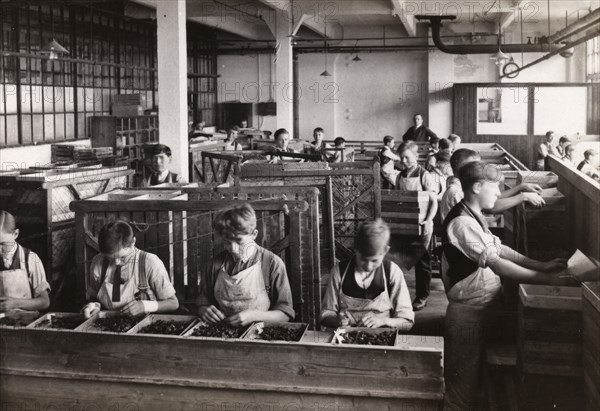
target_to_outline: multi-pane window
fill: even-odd
[[[600,82],[600,37],[595,37],[595,38],[588,40],[586,44],[587,53],[587,60],[586,77],[588,82]]]
[[[158,107],[156,56],[156,23],[128,18],[93,6],[57,6],[55,2],[39,2],[34,5],[4,7],[0,16],[0,147],[70,140],[89,137],[89,117],[110,113],[111,99],[117,94],[140,93],[146,96],[146,108]],[[197,94],[199,116],[206,119],[209,124],[214,123],[214,109],[216,105],[216,54],[214,34],[197,28],[188,31],[190,40],[189,71],[193,74],[189,82],[191,95]],[[39,50],[53,38],[70,52],[52,61]]]

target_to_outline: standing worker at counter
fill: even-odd
[[[47,282],[43,265],[36,254],[17,243],[19,233],[14,216],[6,211],[0,210],[0,254],[2,258],[2,267],[0,267],[0,312],[5,312],[16,310],[34,311],[47,309],[50,304],[49,296],[50,286]]]
[[[170,147],[162,144],[155,144],[151,153],[151,167],[153,171],[151,175],[144,181],[144,186],[148,187],[166,183],[178,183],[183,184],[187,182],[179,175],[169,170],[169,166],[172,161],[172,153]]]
[[[478,385],[481,380],[481,370],[486,334],[494,326],[493,314],[498,311],[502,297],[501,277],[519,282],[533,284],[560,284],[564,282],[562,278],[567,265],[564,259],[556,259],[545,263],[530,259],[502,244],[499,238],[491,234],[482,213],[483,209],[492,209],[500,195],[498,175],[501,171],[480,161],[474,161],[463,165],[458,172],[465,198],[451,210],[443,223],[443,234],[442,279],[449,302],[445,319],[444,344],[444,369],[446,388],[443,410],[457,410],[478,409],[480,405],[477,396],[480,391]]]
[[[214,222],[213,228],[222,239],[226,250],[215,256],[208,269],[203,271],[200,289],[200,295],[197,300],[200,318],[207,323],[224,322],[234,326],[245,326],[255,321],[286,322],[294,318],[295,314],[293,308],[291,291],[284,262],[278,256],[254,242],[258,234],[256,227],[256,215],[249,203],[223,212]]]
[[[177,310],[179,305],[175,290],[169,279],[168,273],[164,265],[158,256],[141,250],[135,247],[136,240],[131,226],[126,221],[118,220],[102,227],[98,236],[98,241],[100,252],[92,261],[87,280],[86,296],[89,303],[81,310],[86,317],[101,309],[109,310],[119,310],[124,314],[135,316],[154,312],[161,313],[173,312]]]
[[[362,326],[371,328],[384,327],[391,327],[409,331],[414,322],[414,313],[412,309],[409,292],[401,269],[393,262],[385,258],[389,250],[390,229],[381,219],[364,222],[359,226],[354,245],[355,255],[350,260],[342,262],[333,268],[330,281],[322,305],[321,323],[325,326],[335,328],[342,326]]]

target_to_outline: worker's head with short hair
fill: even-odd
[[[151,152],[152,167],[155,172],[161,173],[167,170],[169,165],[172,160],[172,153],[171,148],[161,143],[154,145]]]
[[[439,148],[439,144],[440,140],[439,137],[432,137],[429,139],[429,143],[432,148],[437,149]]]
[[[546,136],[546,140],[549,144],[550,143],[553,141],[554,135],[554,131],[547,131],[545,135]]]
[[[238,132],[239,128],[236,126],[233,127],[227,131],[227,137],[226,141],[228,142],[232,142],[235,141],[238,136]]]
[[[420,127],[423,123],[424,122],[423,117],[421,114],[415,114],[413,118],[414,123],[416,127]]]
[[[401,143],[398,149],[398,154],[401,160],[400,160],[402,164],[405,168],[410,169],[414,168],[417,164],[418,156],[414,149],[418,145],[414,141],[410,140]]]
[[[452,155],[450,160],[450,164],[453,171],[454,175],[458,175],[458,170],[465,164],[469,162],[481,160],[479,155],[476,151],[469,149],[463,148],[455,151]]]
[[[282,129],[279,129],[275,132],[274,137],[276,144],[277,148],[284,150],[287,149],[290,139],[290,135],[288,131],[284,128],[280,128]]]
[[[364,221],[359,226],[355,236],[354,247],[356,254],[356,260],[357,270],[370,272],[379,267],[383,260],[389,249],[390,230],[388,225],[379,218]]]
[[[4,257],[7,256],[13,255],[16,250],[16,240],[19,234],[14,216],[10,213],[4,210],[0,210],[0,256]]]
[[[98,243],[100,252],[105,255],[115,259],[116,260],[125,258],[130,255],[135,243],[135,238],[133,230],[129,223],[123,220],[117,220],[106,224],[100,229],[98,236]]]
[[[585,160],[591,161],[593,158],[593,157],[597,155],[599,153],[595,150],[593,149],[589,149],[585,151],[584,152],[584,156]]]
[[[570,139],[566,136],[561,136],[559,140],[559,144],[562,148],[563,147],[567,144],[570,143]]]
[[[322,141],[324,137],[324,129],[320,127],[316,127],[313,132],[313,136],[316,141]]]
[[[346,140],[342,137],[338,137],[334,139],[334,144],[336,148],[342,148],[345,146],[346,142]]]
[[[234,207],[223,212],[216,218],[213,224],[213,228],[222,239],[226,250],[237,260],[245,257],[250,247],[256,247],[254,241],[258,235],[257,226],[257,219],[254,209],[247,203],[240,206]]]
[[[500,195],[499,183],[503,180],[502,175],[502,171],[494,164],[487,164],[481,161],[472,161],[465,164],[459,169],[458,174],[465,197],[467,201],[476,200],[482,209],[492,209]]]
[[[449,153],[451,153],[453,148],[453,144],[452,143],[449,139],[443,138],[439,140],[439,150],[441,151],[445,151]]]

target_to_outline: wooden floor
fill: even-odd
[[[443,336],[443,324],[448,303],[443,286],[443,284],[440,278],[432,278],[430,295],[427,306],[422,310],[415,313],[415,324],[410,333],[414,335]],[[416,261],[412,254],[400,245],[399,239],[393,237],[390,242],[391,249],[388,255],[399,265],[403,272],[410,292],[411,302],[415,297],[415,280],[414,265]]]

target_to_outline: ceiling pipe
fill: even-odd
[[[440,30],[442,24],[442,20],[455,20],[457,16],[449,15],[436,16],[430,15],[416,15],[415,17],[420,21],[424,20],[429,21],[432,32],[432,38],[434,43],[440,51],[450,54],[496,54],[498,51],[498,44],[480,45],[448,45],[443,43],[441,39]],[[501,50],[506,53],[514,53],[547,52],[553,52],[561,47],[560,45],[538,43],[536,44],[501,44]]]
[[[584,28],[600,22],[600,7],[590,13],[584,17],[576,21],[572,24],[546,38],[547,43],[557,43],[574,34]]]

